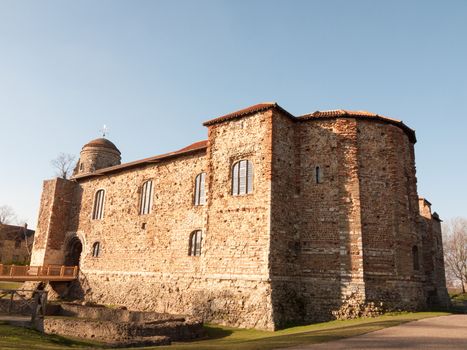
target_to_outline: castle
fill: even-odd
[[[105,138],[93,140],[83,147],[74,175],[70,180],[58,179],[45,180],[31,265],[64,264],[80,266],[80,280],[71,288],[80,290],[86,300],[107,304],[125,305],[131,309],[201,315],[207,321],[229,325],[273,330],[288,324],[327,320],[351,297],[363,303],[382,302],[385,307],[412,310],[447,302],[440,220],[428,201],[418,197],[414,154],[415,132],[400,121],[364,111],[331,110],[295,117],[275,103],[262,103],[205,122],[209,138],[175,152],[123,164],[117,147]]]

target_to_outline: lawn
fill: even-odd
[[[46,335],[30,329],[10,326],[0,321],[0,349],[5,350],[18,350],[22,349],[35,350],[75,349],[90,349],[95,348],[93,343],[76,340],[53,335]]]
[[[186,343],[175,343],[171,346],[153,347],[146,347],[140,349],[169,350],[204,350],[238,350],[274,349],[303,344],[317,343],[359,335],[423,318],[447,315],[447,313],[437,312],[421,312],[419,313],[405,313],[381,316],[374,318],[340,321],[333,321],[305,326],[293,327],[274,332],[239,329],[214,325],[205,326],[208,333],[208,339]],[[27,349],[33,350],[74,349],[84,349],[99,348],[96,343],[82,342],[61,337],[43,335],[34,331],[0,324],[0,349],[11,350]]]
[[[4,282],[0,281],[0,289],[17,289],[21,287],[23,283],[24,282]]]

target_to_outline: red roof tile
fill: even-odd
[[[340,109],[324,111],[317,111],[313,113],[296,117],[284,109],[274,102],[266,102],[254,105],[210,120],[203,123],[204,126],[209,126],[218,123],[242,117],[262,111],[268,110],[273,108],[278,110],[294,121],[298,122],[326,118],[330,118],[347,117],[375,119],[398,126],[406,132],[412,142],[416,142],[415,131],[407,126],[402,121],[365,111],[353,111]],[[125,169],[158,162],[175,157],[206,150],[208,141],[204,140],[192,144],[177,151],[147,158],[140,160],[98,170],[92,173],[84,174],[75,176],[74,179],[81,179],[93,176],[97,176]]]
[[[82,149],[89,147],[99,147],[111,149],[116,151],[120,153],[120,152],[113,142],[105,138],[99,138],[94,140],[93,140],[84,145]]]
[[[294,116],[287,111],[281,107],[275,102],[264,102],[266,103],[261,103],[254,105],[248,107],[228,114],[209,120],[203,123],[204,126],[209,126],[221,122],[238,118],[244,116],[267,110],[272,108],[276,108],[280,110],[290,117],[294,118]]]
[[[105,174],[118,171],[135,167],[160,162],[164,160],[202,151],[206,151],[208,140],[203,140],[192,144],[177,151],[155,156],[143,159],[114,166],[101,169],[94,172],[74,176],[73,179],[82,179],[94,176],[104,175]]]
[[[403,129],[409,137],[410,141],[416,143],[416,138],[415,131],[406,125],[400,120],[395,119],[380,115],[371,112],[365,111],[355,111],[339,109],[334,110],[322,111],[316,111],[310,114],[307,114],[297,117],[297,120],[308,120],[328,118],[349,117],[360,118],[365,119],[375,119],[383,121],[397,126]]]

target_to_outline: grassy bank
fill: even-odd
[[[1,321],[0,322],[0,349],[5,350],[18,350],[22,349],[39,350],[75,349],[89,349],[96,348],[94,343],[81,341],[74,339],[70,339],[53,335],[46,335],[30,329],[19,327],[15,327],[8,325]]]
[[[243,350],[274,349],[296,345],[319,343],[358,335],[424,318],[446,315],[448,313],[436,312],[421,312],[419,313],[406,313],[382,316],[375,318],[341,321],[334,321],[304,326],[289,328],[275,332],[239,329],[212,325],[206,326],[209,339],[186,343],[176,343],[170,346],[140,348],[144,349],[165,350],[230,350]],[[27,349],[32,350],[79,349],[100,348],[95,343],[83,342],[55,336],[44,335],[31,330],[0,324],[0,349],[11,350]]]
[[[24,282],[2,282],[4,281],[0,282],[0,289],[17,289],[21,287],[23,283]]]
[[[340,321],[334,321],[304,326],[289,328],[275,332],[269,332],[254,330],[245,330],[213,326],[208,328],[209,335],[211,339],[189,343],[178,343],[171,346],[158,347],[158,349],[183,350],[189,349],[224,350],[267,350],[299,345],[325,342],[359,335],[408,322],[418,320],[423,318],[447,315],[447,313],[435,312],[422,312],[420,313],[406,313],[394,315],[387,315],[374,318]]]

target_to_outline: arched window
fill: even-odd
[[[140,204],[140,213],[141,215],[148,214],[151,212],[152,204],[152,197],[153,185],[151,180],[147,180],[142,186]]]
[[[193,231],[190,235],[189,244],[189,256],[200,256],[201,254],[202,235],[202,231],[200,230],[195,230],[197,231]]]
[[[105,197],[105,191],[102,189],[97,191],[95,195],[94,206],[92,214],[92,219],[97,220],[99,220],[103,218],[103,214]]]
[[[195,205],[203,205],[206,203],[205,192],[205,173],[201,173],[196,176],[195,181],[194,206]]]
[[[315,169],[315,180],[316,184],[318,184],[322,182],[322,171],[320,167],[321,166],[316,166]]]
[[[416,272],[417,271],[420,269],[419,260],[419,255],[418,248],[417,246],[413,246],[412,249],[413,268]]]
[[[95,242],[92,247],[92,257],[97,258],[95,257],[99,257],[100,253],[100,242]]]
[[[232,195],[243,195],[247,194],[252,193],[253,187],[253,168],[252,163],[248,160],[242,160],[237,162],[233,165],[232,172]]]

